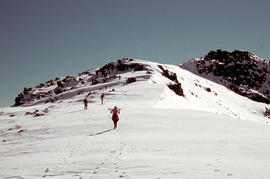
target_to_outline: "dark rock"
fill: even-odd
[[[60,88],[64,88],[64,83],[63,82],[59,80],[58,82],[57,80],[57,86]]]
[[[181,86],[181,83],[176,83],[178,84],[172,84],[168,85],[169,88],[174,91],[177,95],[185,97],[183,96],[185,96],[183,90]]]
[[[100,82],[96,79],[92,79],[92,85],[98,84]]]
[[[127,84],[131,83],[136,82],[136,78],[135,77],[131,77],[126,80],[126,84]]]
[[[23,102],[24,97],[22,93],[21,93],[15,98],[15,102],[14,106],[18,106],[24,103]]]
[[[208,87],[204,89],[208,92],[211,92],[211,89]]]
[[[70,89],[70,90],[77,89],[77,87],[76,86],[72,86]]]
[[[26,112],[25,115],[31,115],[33,113],[29,112]]]
[[[54,90],[55,94],[59,94],[63,92],[61,88],[55,88]]]
[[[270,118],[270,109],[265,107],[264,117],[265,116],[269,118]]]
[[[21,133],[25,131],[22,129],[20,130],[16,133]]]
[[[176,73],[172,73],[170,72],[166,69],[163,69],[165,68],[161,65],[158,65],[158,66],[162,71],[162,75],[167,78],[177,83],[178,83],[178,81]]]
[[[31,89],[25,88],[24,87],[23,94],[28,94],[30,90]]]
[[[45,114],[39,113],[36,114],[32,117],[36,117],[43,116]]]
[[[163,69],[165,68],[161,65],[158,65],[158,66],[162,71],[162,75],[167,78],[176,83],[174,84],[169,84],[168,87],[178,95],[181,96],[185,97],[183,96],[185,96],[183,90],[181,86],[181,82],[180,84],[179,81],[178,81],[176,73],[173,73],[168,70],[169,69]]]

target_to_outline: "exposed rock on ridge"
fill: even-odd
[[[231,52],[219,49],[211,51],[203,57],[195,59],[192,59],[185,63],[179,66],[203,77],[225,86],[235,92],[239,94],[255,101],[270,104],[270,88],[269,90],[270,82],[270,65],[269,61],[261,59],[254,54],[249,52],[245,51],[236,50]]]
[[[117,61],[109,63],[100,68],[95,69],[86,71],[74,76],[67,76],[63,78],[58,77],[53,80],[50,80],[45,83],[40,84],[34,88],[24,88],[23,92],[19,94],[15,99],[15,103],[14,106],[18,106],[28,104],[32,105],[43,102],[46,103],[50,102],[51,103],[55,102],[62,98],[64,98],[62,94],[65,92],[69,92],[68,96],[70,97],[81,94],[83,92],[83,88],[87,86],[93,86],[100,83],[108,82],[114,79],[119,78],[121,74],[130,71],[140,71],[147,70],[143,64],[137,63],[132,59],[124,58]]]

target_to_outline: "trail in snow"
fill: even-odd
[[[177,73],[185,93],[185,98],[175,95],[167,86],[168,79],[164,78],[157,70],[150,79],[146,79],[126,85],[116,86],[106,89],[109,95],[105,96],[104,105],[100,105],[99,95],[105,90],[97,90],[88,106],[88,110],[83,110],[83,105],[81,101],[87,94],[83,94],[52,104],[42,104],[34,106],[13,108],[1,108],[3,112],[0,116],[0,178],[63,178],[67,179],[90,178],[192,178],[257,178],[268,179],[270,171],[270,140],[270,125],[265,125],[263,115],[259,112],[264,106],[246,99],[233,93],[221,86],[195,76],[174,66],[167,65],[166,68]],[[116,105],[122,109],[117,129],[109,131],[113,126],[108,109]],[[42,111],[46,108],[50,111],[43,116],[34,117],[25,113],[37,110]],[[131,72],[122,75],[122,79],[138,75],[142,76],[145,72]],[[205,87],[210,87],[212,92],[205,91]],[[234,116],[232,112],[238,115],[241,120]],[[198,96],[190,94],[189,90]],[[16,114],[11,118],[9,114]],[[108,92],[115,88],[114,92]],[[216,101],[220,103],[217,107]],[[217,96],[213,92],[218,92]]]

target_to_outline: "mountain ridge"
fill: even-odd
[[[182,68],[202,77],[219,84],[222,85],[236,93],[258,102],[262,102],[268,104],[270,103],[270,62],[257,57],[254,53],[239,50],[235,50],[231,52],[218,49],[217,50],[213,50],[203,57],[192,59],[179,65]],[[123,73],[130,71],[144,71],[149,74],[151,74],[151,66],[147,66],[146,64],[140,63],[140,60],[136,60],[129,58],[124,58],[107,64],[102,67],[82,72],[77,75],[60,78],[58,77],[54,79],[38,85],[34,88],[24,88],[23,92],[16,97],[14,106],[26,105],[30,105],[42,103],[55,102],[62,98],[61,95],[67,91],[75,91],[73,97],[77,91],[78,95],[86,90],[74,90],[83,86],[90,85],[88,86],[104,83],[116,79]],[[162,70],[163,75],[177,84],[170,84],[168,87],[175,91],[176,94],[184,95],[181,85],[177,80],[176,74],[170,74],[161,64],[157,66]]]
[[[174,65],[164,64],[142,60],[125,58],[109,63],[99,68],[82,72],[77,75],[54,79],[39,85],[35,88],[25,88],[23,92],[16,97],[15,106],[33,106],[37,104],[59,104],[67,100],[71,102],[82,102],[83,99],[93,97],[97,98],[103,93],[110,96],[115,90],[124,86],[141,85],[139,82],[147,82],[139,89],[149,88],[157,89],[161,90],[159,99],[156,97],[157,102],[154,106],[161,108],[188,109],[207,111],[225,114],[238,119],[261,119],[266,120],[265,116],[269,116],[267,112],[269,108],[268,103],[261,103],[235,91],[222,83],[220,84],[214,80],[203,75],[194,73],[194,69],[197,70],[196,62],[201,59],[192,60],[180,65]],[[251,94],[256,94],[259,92],[253,91]],[[162,85],[157,88],[156,84]],[[232,96],[227,99],[227,95]]]

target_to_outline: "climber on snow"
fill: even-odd
[[[117,107],[116,105],[113,109],[109,109],[110,113],[112,113],[112,119],[114,123],[114,129],[118,128],[117,127],[117,123],[119,119],[118,114],[120,114],[120,110],[122,109],[117,108]]]

